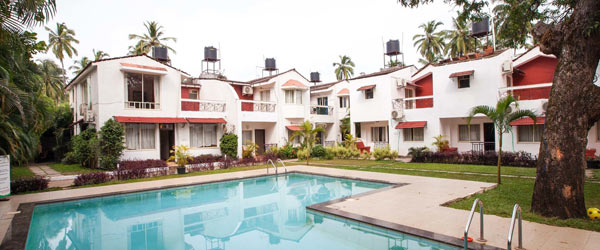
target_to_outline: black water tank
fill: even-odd
[[[486,16],[486,18],[483,18],[481,21],[473,23],[472,26],[472,36],[476,37],[480,37],[488,35],[489,31],[489,20]]]
[[[310,75],[310,81],[313,82],[320,82],[320,76],[319,72],[311,72]]]
[[[217,55],[217,49],[211,46],[204,48],[204,59],[207,61],[216,61],[218,60]]]
[[[163,47],[152,47],[152,57],[158,60],[163,61],[167,61],[169,60],[168,56],[168,52],[167,48]]]
[[[266,58],[265,61],[265,70],[274,70],[278,69],[276,67],[276,62],[274,58]]]
[[[389,40],[386,44],[386,55],[397,55],[401,53],[400,50],[399,40]]]

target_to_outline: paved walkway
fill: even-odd
[[[288,166],[289,171],[293,170],[344,177],[369,179],[408,184],[403,186],[389,189],[331,204],[326,206],[332,209],[425,230],[435,233],[457,238],[461,237],[469,211],[450,208],[440,205],[449,201],[468,196],[487,188],[494,187],[492,183],[403,175],[319,167],[299,166]],[[116,192],[124,192],[152,188],[163,188],[167,186],[197,184],[225,179],[249,177],[266,174],[264,169],[188,177],[96,187],[65,190],[32,194],[11,196],[9,201],[0,202],[0,239],[4,238],[10,224],[19,204],[23,203],[66,198],[74,198]],[[597,249],[600,244],[600,233],[577,229],[553,226],[523,221],[524,237],[523,241],[525,249],[563,249],[586,250]],[[488,241],[487,245],[506,248],[506,240],[510,219],[491,215],[485,215],[485,237]],[[470,231],[473,238],[478,236],[479,226],[476,218],[473,223]],[[517,239],[515,231],[515,244]]]
[[[38,164],[30,165],[29,168],[36,176],[45,177],[50,180],[49,184],[49,188],[58,187],[67,187],[72,185],[74,180],[77,176],[67,176],[63,175],[59,172],[51,168],[47,165],[42,163],[43,164]]]

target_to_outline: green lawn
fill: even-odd
[[[19,179],[21,178],[34,177],[35,175],[28,167],[24,166],[14,166],[10,168],[10,176],[11,180]]]
[[[70,164],[56,163],[52,163],[54,164],[49,164],[49,167],[59,172],[64,175],[77,175],[85,173],[98,172],[106,171],[104,170],[84,168],[78,164]]]
[[[484,203],[484,210],[486,214],[492,214],[504,217],[510,217],[515,203],[518,203],[522,207],[523,219],[544,224],[577,228],[596,231],[600,231],[600,221],[594,221],[587,219],[574,219],[562,220],[554,218],[547,218],[530,212],[534,181],[534,179],[504,177],[502,178],[503,184],[482,194],[478,194],[470,198],[452,203],[449,207],[460,209],[470,210],[473,202],[475,198],[480,198]],[[423,176],[489,182],[493,183],[497,180],[495,176],[469,175],[458,173],[447,173],[413,170],[407,170],[408,166],[412,169],[422,169],[437,170],[442,169],[454,171],[466,168],[465,170],[469,172],[475,172],[488,173],[486,169],[491,167],[489,166],[477,166],[446,164],[425,164],[380,162],[380,164],[374,164],[373,162],[367,163],[353,164],[354,166],[350,166],[350,162],[345,162],[345,165],[335,166],[327,165],[319,165],[324,167],[398,174]],[[600,207],[600,183],[585,182],[585,191],[586,207]],[[503,173],[510,174],[530,175],[531,170],[534,174],[536,169],[522,168],[503,168]],[[495,167],[491,166],[492,170],[495,171]],[[324,162],[315,162],[317,164]]]

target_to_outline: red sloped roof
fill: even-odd
[[[186,118],[186,120],[190,123],[227,123],[225,119],[221,118]]]
[[[450,78],[462,76],[473,75],[474,71],[475,70],[469,70],[471,71],[456,72],[451,74],[449,77]]]
[[[524,118],[522,118],[518,120],[516,120],[510,123],[511,126],[526,125],[532,125],[534,124],[532,119],[528,117]],[[540,125],[545,123],[545,117],[537,117],[536,122],[537,125]]]
[[[292,131],[298,131],[303,130],[297,125],[287,125],[286,128]]]
[[[410,81],[408,82],[412,83],[415,83],[426,78],[427,78],[427,77],[432,75],[432,72],[429,72],[417,78]]]
[[[283,84],[282,87],[293,87],[304,88],[308,88],[307,86],[298,81],[294,80],[289,80]]]
[[[186,119],[182,118],[168,117],[140,117],[118,116],[114,116],[114,117],[117,122],[124,123],[186,123]]]
[[[371,89],[375,88],[376,85],[365,85],[367,86],[363,86],[357,89],[357,91],[359,91]]]
[[[412,128],[421,128],[426,126],[427,122],[428,121],[412,121],[410,122],[400,122],[396,125],[395,129]]]

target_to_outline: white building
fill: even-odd
[[[326,130],[319,135],[319,144],[330,145],[343,140],[340,128],[342,118],[350,117],[350,132],[373,150],[388,145],[402,155],[407,154],[410,147],[432,147],[433,137],[441,135],[448,141],[452,150],[463,151],[499,150],[498,136],[492,123],[486,117],[477,117],[467,126],[466,118],[471,108],[478,105],[494,106],[499,98],[510,92],[519,99],[519,107],[534,110],[540,116],[537,129],[533,130],[533,121],[526,119],[515,122],[512,133],[504,134],[503,151],[525,151],[537,155],[544,118],[544,108],[547,102],[557,59],[534,48],[515,58],[512,51],[504,50],[494,51],[489,48],[486,52],[424,66],[420,70],[413,66],[387,68],[375,73],[361,75],[350,80],[314,85],[294,69],[248,81],[232,81],[218,75],[196,78],[162,61],[145,55],[120,57],[93,61],[66,86],[74,113],[74,133],[78,134],[89,125],[98,128],[111,118],[125,125],[126,131],[124,159],[167,159],[173,145],[189,145],[193,155],[208,154],[220,154],[219,140],[224,133],[235,133],[238,137],[238,155],[245,143],[257,143],[260,154],[272,146],[282,146],[289,142],[292,133],[299,129],[299,124],[306,120]],[[600,129],[597,124],[589,133],[588,148],[600,150]]]

